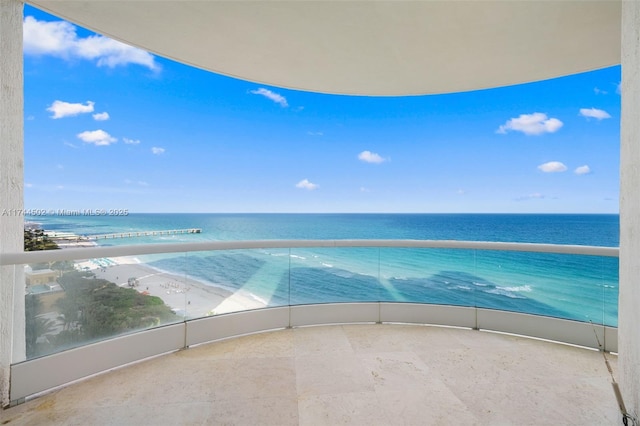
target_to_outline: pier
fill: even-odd
[[[162,230],[150,231],[137,231],[114,233],[110,234],[94,235],[84,237],[85,239],[92,240],[105,239],[128,238],[134,237],[157,236],[169,235],[184,234],[198,234],[202,232],[202,229],[198,228],[191,228],[187,229]]]

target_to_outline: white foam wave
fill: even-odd
[[[514,292],[505,291],[503,288],[497,287],[496,288],[485,291],[488,293],[500,295],[515,299],[524,299],[525,297],[512,293]]]
[[[486,284],[473,281],[472,284],[480,287],[487,287],[488,285]]]
[[[297,255],[293,255],[293,254],[289,256],[292,258],[300,259],[302,260],[306,260],[306,257],[299,256]]]
[[[531,286],[529,285],[522,285],[524,286],[504,287],[496,287],[498,288],[506,291],[513,292],[531,292],[532,290]]]
[[[323,261],[322,265],[329,268],[333,268],[333,265],[332,264],[324,263]]]
[[[276,257],[281,257],[286,256],[289,254],[285,253],[267,253],[271,256]]]

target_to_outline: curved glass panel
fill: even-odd
[[[618,288],[618,269],[617,258],[559,254],[487,251],[477,251],[476,274],[484,278],[484,285],[478,289],[482,292],[477,299],[477,307],[503,310],[547,316],[613,326],[617,326],[617,310],[605,309],[605,293],[611,294],[613,288]]]
[[[618,261],[617,257],[447,248],[363,247],[308,247],[201,251],[54,261],[15,267],[25,269],[26,294],[25,305],[27,359],[33,358],[125,334],[204,317],[263,308],[296,305],[353,302],[401,302],[476,307],[548,316],[617,327]]]
[[[291,260],[291,305],[324,303],[357,302],[372,302],[380,300],[380,289],[378,273],[379,269],[379,248],[336,248],[322,249],[315,248],[311,249],[292,249]]]
[[[381,252],[381,282],[386,291],[382,301],[423,303],[464,306],[475,306],[475,285],[474,270],[475,254],[473,250],[433,249],[393,248],[383,248]]]

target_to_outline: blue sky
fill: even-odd
[[[393,212],[618,213],[619,164],[620,66],[542,82],[459,94],[401,97],[362,97],[329,95],[297,91],[229,78],[182,65],[118,43],[25,5],[25,209],[127,209],[131,212]]]

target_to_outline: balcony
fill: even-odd
[[[33,277],[60,275],[58,286],[27,281],[25,353],[12,364],[11,398],[15,404],[61,385],[116,368],[120,371],[96,377],[6,411],[10,417],[38,420],[43,411],[71,422],[90,421],[99,423],[113,412],[113,404],[123,418],[184,415],[189,406],[197,413],[194,423],[224,419],[243,424],[246,415],[266,415],[250,423],[324,423],[369,421],[365,415],[388,419],[388,424],[416,421],[421,406],[432,407],[433,422],[458,416],[475,424],[544,422],[549,409],[557,419],[588,417],[583,423],[604,424],[615,418],[617,408],[605,359],[615,366],[617,346],[617,248],[531,244],[400,240],[290,240],[286,241],[247,241],[105,247],[8,254],[1,257],[2,265],[14,265],[17,284],[25,270]],[[87,291],[96,299],[125,297],[138,302],[121,308],[88,302]],[[583,346],[578,348],[514,336],[526,336]],[[162,354],[169,354],[135,366],[120,367]],[[240,406],[248,402],[258,405],[248,414]],[[290,414],[284,418],[267,416],[268,411]],[[279,364],[277,377],[268,368]],[[102,407],[84,412],[80,407]],[[153,311],[140,311],[149,304]],[[387,391],[389,400],[380,402]]]
[[[514,336],[457,328],[391,324],[355,324],[295,328],[250,335],[197,346],[132,365],[76,383],[9,409],[1,413],[10,424],[244,424],[302,425],[369,424],[375,425],[428,424],[544,425],[569,424],[594,425],[617,424],[619,413],[602,352]],[[616,356],[607,355],[615,372]]]

